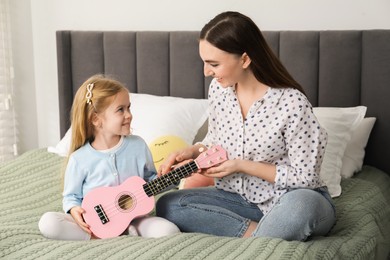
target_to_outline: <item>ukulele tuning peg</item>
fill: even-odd
[[[211,165],[213,164],[213,161],[209,160],[211,161],[208,161],[208,164]]]

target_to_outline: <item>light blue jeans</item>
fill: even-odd
[[[177,225],[182,232],[196,232],[210,234],[219,236],[242,237],[248,227],[251,220],[259,223],[252,236],[259,237],[268,237],[281,238],[287,240],[293,240],[304,241],[310,236],[322,236],[327,234],[333,226],[336,220],[334,205],[325,186],[316,190],[306,189],[294,189],[284,194],[270,212],[264,216],[260,209],[254,204],[247,201],[237,194],[217,189],[213,187],[201,188],[175,191],[164,194],[158,201],[156,207],[156,214],[171,221]]]

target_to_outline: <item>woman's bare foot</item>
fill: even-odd
[[[246,231],[242,237],[244,238],[251,237],[252,234],[256,228],[258,224],[257,222],[251,221]]]

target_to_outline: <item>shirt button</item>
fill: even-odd
[[[113,175],[116,176],[119,174],[116,172],[114,172]]]

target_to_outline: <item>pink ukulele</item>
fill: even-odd
[[[145,215],[151,212],[155,205],[154,195],[159,193],[173,184],[177,183],[181,179],[187,177],[199,169],[205,169],[221,163],[227,160],[227,152],[220,146],[214,146],[199,155],[195,160],[177,168],[166,174],[147,183],[140,177],[136,176],[129,178],[119,186],[113,187],[103,187],[97,188],[88,193],[83,200],[82,207],[85,211],[83,215],[85,222],[90,225],[91,230],[98,238],[109,238],[118,236],[124,232],[134,218]]]

